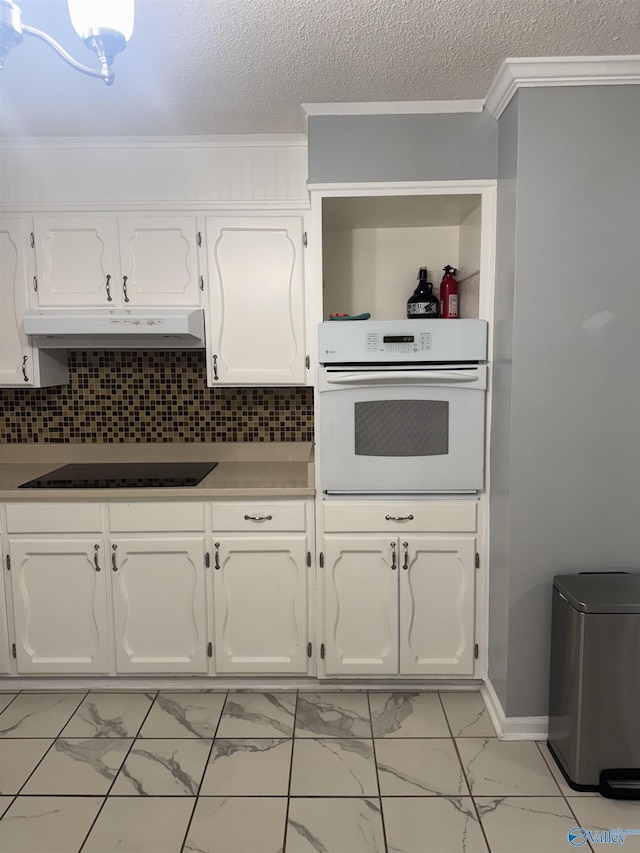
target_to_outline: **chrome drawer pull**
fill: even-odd
[[[391,570],[396,570],[397,566],[396,559],[396,546],[395,542],[391,542],[390,544],[392,557]]]
[[[259,521],[265,521],[265,520],[269,521],[273,519],[273,516],[270,514],[262,516],[256,515],[252,515],[244,514],[244,520]]]
[[[404,551],[404,562],[402,568],[406,571],[409,567],[409,557],[408,544],[405,540],[402,544]]]
[[[397,516],[385,515],[385,520],[390,521],[409,521],[414,520],[413,514],[410,514],[406,516]]]
[[[118,567],[116,561],[116,555],[117,545],[113,543],[112,548],[112,558],[111,556],[112,569],[114,572],[118,572]]]
[[[94,567],[96,572],[100,572],[101,568],[98,562],[99,544],[95,544],[94,547]]]

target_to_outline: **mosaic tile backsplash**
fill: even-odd
[[[313,441],[313,393],[311,388],[299,387],[247,388],[208,388],[206,384],[205,352],[201,351],[169,352],[81,351],[69,353],[69,384],[43,389],[0,389],[0,443],[90,443],[149,442],[232,442]]]

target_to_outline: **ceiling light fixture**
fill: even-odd
[[[72,25],[85,44],[97,54],[100,64],[100,71],[78,62],[59,45],[53,38],[43,31],[22,24],[20,8],[14,0],[0,0],[0,70],[3,66],[5,58],[11,49],[21,44],[26,34],[40,39],[52,47],[70,66],[87,75],[103,79],[107,85],[111,85],[115,77],[112,66],[115,55],[124,49],[133,32],[134,14],[134,0],[67,0]]]

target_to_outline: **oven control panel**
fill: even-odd
[[[320,364],[339,364],[414,362],[444,362],[485,361],[487,356],[487,322],[480,319],[440,319],[370,320],[343,322],[329,321],[319,324],[318,355]]]
[[[432,334],[429,332],[424,332],[417,335],[388,335],[371,332],[366,335],[366,352],[404,353],[429,352],[432,347]]]

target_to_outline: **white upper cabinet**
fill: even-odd
[[[34,222],[37,280],[37,307],[95,307],[198,306],[200,302],[200,286],[197,251],[197,218],[165,216],[131,217],[123,216],[116,219],[106,216],[62,217],[35,217]]]
[[[122,278],[122,298],[125,305],[135,306],[198,306],[200,301],[198,269],[196,221],[194,217],[139,218],[121,217],[118,222],[121,274]]]
[[[300,216],[263,215],[257,216],[230,216],[207,217],[206,224],[209,292],[210,296],[208,338],[208,385],[224,384],[247,385],[302,384],[306,382],[303,247],[304,218]]]
[[[106,217],[59,218],[35,217],[34,222],[37,280],[37,303],[39,307],[77,307],[110,305],[114,307],[116,303],[116,285],[119,275],[114,247],[112,221]]]
[[[67,383],[68,377],[65,354],[41,353],[32,347],[22,328],[22,317],[28,303],[29,276],[27,270],[26,254],[29,238],[25,220],[18,218],[0,219],[0,387],[37,387]]]

